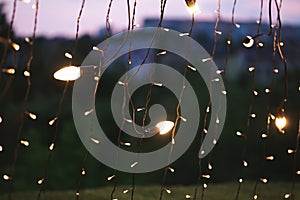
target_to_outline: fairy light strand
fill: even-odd
[[[218,0],[217,14],[217,18],[215,23],[214,30],[213,48],[211,54],[211,58],[209,59],[213,60],[215,56],[216,52],[217,44],[217,40],[219,23],[221,19],[221,2],[222,1]],[[202,189],[201,190],[201,200],[205,199],[204,198],[205,188],[204,183],[202,183],[203,176],[204,170],[202,166],[202,159],[199,159],[198,163],[199,173],[197,180],[197,183],[194,190],[194,198],[197,199],[198,192],[198,188],[201,184]],[[206,128],[209,115],[209,112],[205,112],[205,114],[203,122],[203,130],[201,134],[201,143],[203,142]],[[212,151],[209,157],[209,159],[208,163],[211,163],[213,152],[214,151]],[[208,108],[210,108],[211,104],[211,101],[209,101],[207,107]],[[209,90],[211,90],[211,86],[210,85]],[[209,75],[212,77],[212,74]],[[209,109],[206,110],[209,111]]]
[[[13,3],[13,7],[11,19],[10,24],[7,35],[7,40],[10,41],[11,41],[12,31],[13,30],[13,26],[15,18],[17,6],[17,0],[14,0]],[[4,49],[2,57],[0,63],[0,71],[1,71],[5,62],[7,55],[8,51],[8,47],[10,42],[4,46]],[[0,72],[0,76],[1,78],[1,74]]]
[[[294,190],[296,182],[296,176],[299,176],[297,169],[296,170],[297,164],[297,160],[299,148],[300,136],[300,111],[298,114],[298,127],[296,141],[296,149],[294,150],[295,152],[293,156],[293,175],[292,182],[291,186],[290,193],[293,198],[294,195]]]
[[[46,180],[48,176],[48,173],[51,160],[53,151],[54,144],[55,144],[57,139],[59,126],[60,116],[63,104],[68,87],[69,83],[69,81],[66,81],[59,103],[56,115],[55,131],[53,137],[51,144],[51,146],[53,145],[52,149],[49,149],[48,157],[44,172],[44,176],[43,179]],[[80,9],[76,22],[77,22],[76,26],[76,30],[74,44],[72,54],[72,56],[69,63],[70,67],[72,65],[74,57],[76,54],[76,53],[78,42],[79,33],[80,23],[81,18],[85,3],[85,0],[82,0],[81,6]],[[44,181],[41,185],[40,183],[40,188],[38,194],[38,198],[36,199],[40,200],[42,192],[44,191],[45,187]]]
[[[27,110],[28,103],[31,87],[31,77],[29,76],[25,78],[27,79],[27,85],[24,97],[22,111],[22,115],[19,126],[17,134],[17,143],[14,152],[14,157],[13,162],[11,166],[11,179],[9,187],[9,192],[8,196],[9,200],[13,199],[12,198],[13,192],[13,183],[15,179],[14,177],[15,175],[15,169],[17,162],[19,154],[20,142],[20,138],[21,140],[24,125],[25,121],[25,115],[28,114],[30,115],[32,113],[28,113]],[[30,71],[32,61],[33,57],[33,53],[35,38],[36,33],[38,16],[39,4],[39,0],[36,0],[36,6],[34,18],[34,26],[32,36],[32,40],[30,49],[30,53],[29,57],[27,61],[26,70]]]
[[[251,122],[251,118],[256,118],[256,114],[253,113],[253,111],[254,99],[255,95],[252,95],[252,91],[255,91],[255,67],[257,63],[258,53],[259,48],[257,44],[255,49],[256,55],[254,65],[254,66],[249,68],[249,72],[251,73],[250,81],[251,89],[250,100],[248,108],[248,113],[246,125],[246,129],[245,138],[244,142],[245,142],[242,153],[242,158],[244,163],[244,167],[248,167],[248,162],[246,166],[245,164],[245,159],[247,152],[248,147],[247,146],[248,142],[247,141],[247,136],[250,130]],[[259,39],[258,37],[264,34],[260,34],[261,25],[263,10],[263,0],[261,0],[260,7],[259,22],[257,26],[257,31],[256,36],[255,36],[250,39],[256,39],[256,43],[258,43]],[[241,188],[241,186],[243,182],[239,182],[235,198],[235,200],[238,200]],[[259,182],[259,180],[257,180],[255,184],[254,189],[253,196],[257,195],[256,192],[257,186]],[[271,32],[266,35],[268,36],[272,33],[271,24],[270,22],[270,31]],[[269,13],[269,18],[271,23],[272,22],[271,17],[271,13]]]
[[[234,1],[231,13],[231,24],[229,28],[229,31],[227,39],[227,51],[225,61],[224,69],[223,73],[225,79],[226,77],[226,70],[229,62],[230,54],[232,43],[232,37],[233,27],[235,24],[235,12],[237,1],[238,0],[234,0]]]

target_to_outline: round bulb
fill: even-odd
[[[275,122],[276,127],[277,127],[280,132],[284,132],[284,130],[283,130],[286,126],[287,122],[286,118],[283,116],[278,116],[280,117],[276,117]]]
[[[79,78],[80,76],[80,68],[75,66],[67,66],[69,67],[65,67],[55,72],[53,76],[54,76],[55,79],[63,81],[73,81]]]
[[[169,132],[174,126],[174,122],[170,121],[162,121],[156,124],[156,128],[160,129],[159,130],[159,134],[162,135],[163,135]]]

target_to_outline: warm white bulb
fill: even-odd
[[[287,122],[286,118],[283,116],[278,116],[280,117],[276,117],[275,122],[276,127],[277,127],[280,132],[284,133],[284,130],[283,130],[286,126]]]
[[[188,11],[192,14],[195,14],[199,12],[200,11],[199,7],[197,3],[196,3],[193,5],[188,7]]]
[[[160,129],[159,130],[159,134],[162,135],[163,135],[169,132],[174,126],[174,122],[170,121],[162,121],[156,124],[156,128]]]
[[[55,79],[63,81],[73,81],[79,78],[80,76],[80,68],[75,66],[67,66],[69,67],[65,67],[55,72],[53,76],[54,76]]]

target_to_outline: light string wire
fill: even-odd
[[[296,198],[294,196],[294,190],[296,182],[296,176],[299,175],[300,175],[300,169],[298,172],[296,168],[297,168],[297,159],[299,152],[300,133],[300,111],[298,114],[298,127],[296,141],[296,149],[294,150],[293,161],[293,175],[291,187],[290,192],[291,193],[285,195],[290,195],[287,197],[291,197],[292,199]]]
[[[203,159],[199,159],[198,164],[198,168],[199,168],[198,172],[199,174],[198,176],[196,185],[194,189],[194,194],[193,199],[195,199],[196,200],[198,195],[199,189],[198,189],[201,184],[201,194],[200,199],[202,200],[204,199],[204,195],[207,184],[203,181],[204,177],[203,176],[204,170],[202,166],[203,164]],[[217,42],[217,36],[219,32],[218,30],[219,24],[221,20],[221,1],[219,0],[217,2],[217,16],[214,28],[214,33],[213,46],[211,54],[211,59],[213,60],[216,54]],[[207,108],[204,116],[203,123],[203,130],[201,131],[201,135],[200,142],[202,145],[204,138],[204,134],[205,136],[207,128],[206,130],[211,104],[211,98],[207,104]],[[211,167],[211,162],[213,154],[213,151],[209,154],[208,163]],[[212,89],[211,84],[210,82],[209,89],[210,94]],[[212,77],[212,75],[213,71],[211,69],[210,77]],[[208,180],[211,177],[209,176]]]
[[[7,58],[8,51],[8,47],[13,44],[12,40],[13,24],[14,24],[17,7],[17,0],[14,0],[13,3],[13,7],[11,19],[8,30],[7,34],[7,38],[4,38],[0,37],[0,43],[2,43],[4,44],[4,48],[2,57],[0,63],[0,72],[4,70],[3,69],[5,62]],[[0,104],[2,100],[3,100],[7,93],[10,87],[13,80],[14,80],[14,76],[10,76],[6,82],[0,94]],[[17,62],[17,51],[19,51],[15,49],[13,52],[13,55],[12,68],[15,69],[18,67]],[[2,78],[2,73],[0,73],[0,82]]]
[[[132,36],[130,33],[130,47],[128,51],[128,59],[126,73],[126,81],[128,78],[128,73],[131,62],[131,48]],[[131,31],[134,29],[135,25],[136,8],[137,4],[137,0],[134,1],[134,2],[132,14],[131,25]],[[134,172],[132,175],[132,181],[131,188],[130,199],[133,200],[134,200],[135,184],[135,178],[136,174]],[[141,151],[142,142],[142,138],[139,139],[138,156]],[[128,86],[127,84],[124,88],[124,100],[127,100],[125,99],[126,97],[125,92],[127,91],[128,93]],[[133,103],[132,100],[132,99],[133,98],[127,97],[130,98],[130,103],[132,107],[132,108],[135,112]],[[125,106],[124,103],[122,108],[125,109]],[[144,126],[144,122],[143,120],[143,124]],[[127,24],[130,25],[130,24],[131,23]],[[130,28],[129,25],[128,28]],[[124,110],[121,111],[124,112]],[[135,123],[135,121],[132,122]],[[138,162],[138,157],[137,160]]]
[[[13,26],[15,19],[16,12],[17,8],[17,0],[14,0],[13,3],[13,7],[11,19],[7,35],[7,39],[4,39],[3,37],[4,48],[3,54],[0,62],[0,70],[1,72],[4,65],[7,55],[8,51],[8,48],[11,43],[12,32],[13,30]],[[2,74],[0,72],[0,79]]]
[[[231,13],[231,23],[229,29],[229,31],[227,39],[227,50],[226,55],[224,68],[223,73],[223,78],[226,79],[226,69],[227,69],[230,57],[231,48],[232,42],[232,38],[233,26],[236,25],[235,20],[235,11],[237,3],[237,0],[234,0],[234,1]]]
[[[59,103],[56,115],[54,119],[52,120],[55,120],[55,130],[51,144],[49,147],[48,159],[47,160],[44,172],[44,174],[43,178],[38,181],[40,187],[37,198],[39,200],[41,197],[42,192],[45,190],[45,180],[47,179],[53,150],[54,150],[54,146],[56,143],[58,135],[59,129],[59,124],[62,107],[65,97],[68,88],[69,82],[70,81],[67,81],[64,86],[63,92],[61,97]],[[75,40],[72,53],[72,56],[69,62],[69,65],[72,65],[73,61],[73,57],[75,56],[78,44],[79,30],[80,26],[80,22],[85,3],[85,0],[82,0],[82,1],[79,13],[77,19],[76,31],[75,36]]]
[[[280,38],[278,43],[277,38],[277,33],[281,31],[280,12],[280,10],[277,10],[277,20],[275,29],[273,35],[273,53],[272,57],[273,71],[272,80],[270,88],[270,91],[272,91],[275,78],[276,70],[277,69],[276,64],[276,59],[277,45],[281,40]],[[270,107],[268,103],[267,108],[267,115],[266,120],[267,118],[266,131],[266,135],[262,135],[263,142],[262,147],[263,160],[260,172],[263,174],[266,169],[265,168],[267,153],[266,154],[267,144],[267,138],[270,132],[270,126],[271,120]],[[253,193],[253,197],[254,197],[258,198],[258,194],[257,190],[260,182],[268,183],[268,179],[265,177],[260,176],[256,181],[254,187]],[[269,102],[271,102],[271,99],[270,92],[268,92],[269,96]],[[257,31],[257,34],[259,34],[260,29],[260,25]],[[261,18],[262,12],[260,16],[260,20],[261,22]],[[286,99],[286,92],[285,95],[284,99]],[[280,9],[281,7],[281,2],[280,4]]]
[[[253,94],[255,90],[255,68],[257,63],[258,53],[259,48],[257,44],[255,50],[256,57],[255,55],[254,65],[250,67],[249,66],[250,78],[250,99],[248,108],[248,112],[246,126],[246,132],[241,135],[244,139],[244,143],[242,152],[243,166],[243,170],[242,174],[244,174],[244,170],[248,167],[248,163],[246,157],[247,157],[248,147],[248,135],[250,131],[251,125],[251,119],[256,117],[256,115],[253,111],[254,101],[255,101],[254,97],[255,95]],[[261,6],[259,22],[257,28],[257,32],[256,37],[252,37],[256,39],[256,41],[254,42],[258,43],[260,34],[259,34],[261,26],[262,14],[263,4],[263,0],[261,0]],[[238,200],[242,184],[244,182],[243,178],[239,178],[238,184],[238,188],[236,193],[235,200]],[[255,199],[258,197],[255,197],[255,193],[253,197]]]
[[[38,16],[39,4],[39,0],[35,0],[36,9],[35,7],[34,24],[32,36],[32,40],[30,44],[30,53],[26,66],[26,71],[30,74],[27,76],[25,76],[27,80],[27,84],[23,102],[22,111],[20,122],[17,133],[17,139],[16,141],[17,143],[14,150],[14,155],[13,162],[11,166],[11,172],[10,176],[11,180],[9,184],[9,190],[8,199],[11,200],[13,195],[13,185],[15,178],[15,169],[19,155],[19,149],[20,149],[22,133],[25,122],[25,115],[29,115],[29,117],[33,115],[32,114],[27,111],[28,104],[30,92],[31,90],[31,80],[30,73],[31,65],[33,58],[33,52],[34,48],[35,40],[37,25]],[[34,114],[35,117],[32,118],[37,118]]]

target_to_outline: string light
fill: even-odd
[[[17,44],[17,43],[13,43],[11,44],[13,48],[15,51],[19,51],[20,49],[20,45]]]
[[[273,161],[274,160],[274,156],[272,155],[268,156],[266,156],[266,160]]]
[[[162,135],[163,135],[169,132],[174,126],[174,122],[170,121],[162,121],[158,123],[157,123],[155,127],[159,129],[159,134]]]
[[[191,195],[190,194],[186,194],[185,197],[187,199],[191,199]]]
[[[109,181],[110,181],[115,178],[115,175],[111,175],[113,176],[110,176],[106,179]]]
[[[192,14],[195,14],[199,12],[199,7],[197,3],[196,4],[196,0],[185,0],[186,3],[188,7],[188,11]]]
[[[46,179],[42,178],[37,181],[38,185],[39,185],[43,184],[44,180]]]
[[[21,140],[20,143],[25,146],[27,147],[31,144],[29,142],[25,140]]]
[[[55,72],[53,76],[54,76],[55,79],[63,81],[72,81],[77,80],[80,76],[80,68],[75,66],[67,66],[69,67],[65,67]]]
[[[49,146],[49,150],[52,151],[53,151],[54,147],[55,144],[53,143]]]
[[[31,117],[32,120],[36,120],[37,119],[37,115],[33,113],[29,112],[27,112],[27,113],[30,119]]]
[[[23,74],[25,77],[29,77],[30,76],[30,72],[26,70],[23,72]]]
[[[73,57],[71,53],[67,52],[65,52],[64,56],[69,59],[72,59]]]
[[[123,194],[127,194],[129,191],[130,190],[127,189],[123,190]]]
[[[52,119],[47,123],[51,126],[55,123],[58,118],[59,117],[56,117]]]
[[[3,71],[1,72],[3,72],[10,75],[14,75],[16,71],[15,70],[14,68],[5,68],[1,70]]]
[[[4,180],[7,181],[11,179],[7,174],[4,174],[3,177]]]
[[[283,133],[285,132],[284,128],[285,128],[287,124],[287,120],[285,116],[277,116],[275,120],[275,124],[279,132]]]

